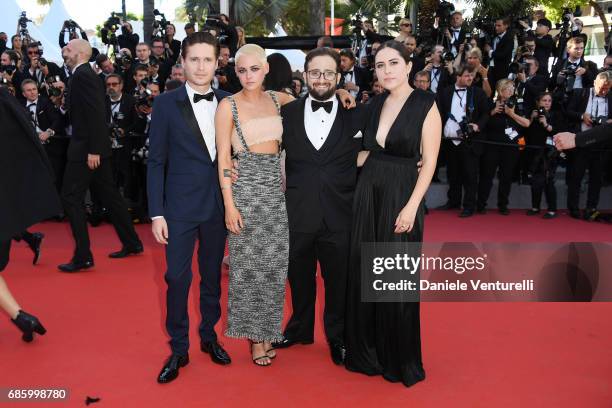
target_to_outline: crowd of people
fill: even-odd
[[[232,43],[220,44],[214,32],[196,32],[191,24],[184,28],[188,35],[182,44],[173,39],[175,28],[169,23],[165,35],[142,43],[126,22],[114,57],[94,52],[86,38],[70,30],[68,44],[61,33],[63,66],[44,60],[37,42],[23,43],[18,35],[2,53],[2,98],[13,98],[7,106],[21,105],[17,118],[27,117],[29,133],[37,135],[40,168],[50,163],[64,215],[68,218],[75,243],[73,257],[58,269],[72,274],[95,266],[86,221],[95,224],[105,217],[113,224],[123,247],[108,256],[121,259],[144,251],[133,222],[151,222],[155,240],[166,246],[167,328],[172,352],[157,379],[160,383],[172,382],[189,362],[189,321],[187,307],[194,244],[199,240],[201,348],[216,364],[231,364],[231,358],[218,341],[214,328],[220,317],[220,273],[228,230],[230,259],[227,336],[248,339],[254,364],[269,367],[278,349],[313,342],[316,264],[319,260],[325,285],[324,329],[334,363],[409,386],[426,378],[421,359],[419,302],[362,302],[361,244],[365,242],[422,243],[425,211],[424,196],[438,168],[446,165],[449,188],[446,209],[461,209],[461,218],[485,212],[495,176],[499,178],[497,205],[500,214],[507,215],[513,181],[530,182],[533,200],[528,216],[539,214],[543,192],[548,206],[544,218],[557,217],[555,174],[559,165],[566,165],[570,216],[592,218],[597,211],[606,152],[585,146],[563,154],[557,153],[552,136],[567,130],[579,132],[610,123],[610,65],[600,69],[584,59],[584,37],[578,32],[558,45],[548,33],[552,23],[541,17],[533,33],[526,26],[521,48],[515,49],[515,34],[505,18],[495,20],[495,36],[487,42],[467,35],[461,13],[452,13],[448,28],[434,33],[434,45],[413,36],[410,19],[401,19],[399,37],[389,40],[375,33],[371,22],[364,22],[365,38],[352,49],[334,50],[332,38],[322,37],[306,56],[303,75],[297,77],[282,54],[269,55],[259,46],[245,43],[244,32],[223,16],[223,25],[232,29]],[[21,310],[0,278],[0,301],[29,341],[46,330],[37,319]],[[51,204],[11,226],[12,238],[26,240],[37,255],[42,237],[24,229],[43,216],[62,218],[57,201]],[[286,278],[291,286],[292,315],[284,331],[281,327]],[[590,179],[585,214],[578,209],[581,182],[588,169]],[[565,51],[548,75],[548,59],[557,47]],[[91,203],[88,211],[84,204],[88,191]],[[3,253],[11,246],[0,239]]]

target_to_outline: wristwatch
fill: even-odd
[[[50,128],[46,131],[49,135],[49,137],[53,137],[55,135],[55,131],[52,129]]]

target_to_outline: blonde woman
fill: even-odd
[[[244,28],[240,27],[241,26],[237,26],[235,27],[238,34],[238,40],[237,47],[240,48],[246,44],[246,36]]]
[[[411,35],[412,35],[413,31],[413,26],[411,20],[407,18],[403,18],[399,21],[399,25],[400,31],[398,35],[395,39],[395,40],[403,43],[406,38],[406,36]]]
[[[514,171],[519,161],[518,139],[525,133],[525,129],[530,126],[531,121],[516,112],[516,101],[513,97],[515,90],[513,80],[503,79],[498,81],[496,85],[497,97],[495,103],[491,108],[490,117],[484,129],[484,133],[487,140],[504,144],[505,145],[491,144],[486,145],[485,151],[482,161],[482,171],[478,189],[477,212],[482,213],[486,212],[487,203],[494,177],[499,167],[499,185],[497,203],[499,213],[503,215],[509,215],[508,203]]]

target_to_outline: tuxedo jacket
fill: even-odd
[[[339,100],[337,113],[328,137],[320,149],[316,150],[308,138],[304,124],[304,113],[307,97],[302,97],[282,107],[283,127],[283,146],[286,152],[286,202],[290,231],[313,233],[319,230],[323,224],[331,231],[349,231],[351,227],[353,197],[356,184],[357,172],[356,159],[362,144],[362,138],[356,137],[364,126],[367,106],[363,105],[351,110],[345,109]]]
[[[52,102],[43,96],[39,96],[36,108],[36,119],[38,126],[42,131],[46,131],[47,129],[51,129],[58,134],[64,134],[64,122],[63,117],[59,111]],[[24,106],[26,106],[28,115],[31,112],[27,108],[28,101]]]
[[[535,109],[537,99],[540,94],[546,90],[548,83],[547,77],[538,73],[530,79],[523,83],[519,83],[517,89],[517,93],[520,94],[521,92],[524,100],[525,112],[526,115],[529,115],[532,110]]]
[[[566,116],[571,128],[578,132],[581,131],[582,114],[585,113],[591,93],[592,88],[582,88],[573,90],[568,102],[566,110]],[[607,98],[608,102],[608,119],[612,118],[612,96],[612,92],[608,92]]]
[[[136,124],[137,117],[135,107],[136,99],[131,95],[123,94],[120,103],[119,108],[119,112],[123,115],[123,119],[118,120],[119,127],[125,131],[125,136],[127,137],[129,132],[133,131]],[[105,97],[106,111],[106,117],[107,123],[111,123],[112,119],[111,101],[109,96]]]
[[[361,94],[365,91],[369,91],[372,79],[370,75],[370,71],[366,69],[362,68],[358,66],[356,60],[356,64],[353,68],[354,76],[354,83],[359,87],[359,91],[357,96],[357,100],[361,100]],[[344,72],[339,83],[338,88],[343,88],[345,81]]]
[[[197,122],[194,111],[189,100],[185,85],[155,98],[151,122],[149,129],[149,153],[147,165],[147,182],[149,213],[151,217],[162,216],[169,220],[192,222],[204,222],[212,219],[218,214],[225,213],[219,183],[216,158],[211,159],[207,146]],[[218,102],[231,94],[223,91],[213,90]]]
[[[87,161],[88,154],[95,154],[105,158],[111,156],[111,146],[106,119],[105,91],[100,79],[88,63],[79,66],[70,78],[68,89],[68,96],[66,104],[68,107],[70,122],[72,126],[72,133],[68,150],[68,161]]]
[[[582,77],[582,88],[589,88],[593,87],[594,81],[598,73],[597,66],[593,62],[587,61],[582,58],[579,63],[579,67],[585,68],[586,70]],[[568,64],[568,59],[559,59],[552,69],[551,76],[550,89],[553,89],[557,87],[557,77],[561,70],[566,68]]]
[[[508,30],[501,39],[492,53],[491,58],[494,63],[492,69],[495,80],[507,77],[509,73],[509,64],[511,63],[514,44],[514,33],[510,30]],[[493,47],[493,41],[490,46]]]
[[[472,86],[467,88],[466,95],[466,107],[473,106],[470,123],[476,123],[481,131],[475,133],[474,140],[483,140],[487,138],[483,132],[489,118],[489,112],[488,99],[484,91],[480,88]],[[437,95],[436,101],[440,112],[442,116],[442,127],[443,129],[450,117],[453,95],[454,97],[455,83],[439,91]],[[475,153],[480,154],[484,151],[484,143],[474,142],[469,144]]]
[[[602,145],[606,143],[610,143],[612,140],[611,133],[612,135],[612,124],[604,124],[606,125],[599,126],[577,134],[575,139],[577,147],[590,147],[596,145]]]

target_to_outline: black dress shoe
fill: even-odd
[[[500,207],[498,210],[498,212],[502,215],[506,216],[510,214],[510,211],[505,207]]]
[[[449,203],[447,201],[447,203],[443,205],[436,208],[438,210],[444,210],[459,209],[460,206],[455,204]]]
[[[221,346],[217,341],[210,342],[201,342],[201,350],[206,353],[207,353],[211,356],[211,360],[215,363],[222,365],[227,365],[231,363],[231,359],[229,355]]]
[[[34,316],[27,313],[22,310],[20,310],[16,318],[11,320],[23,333],[22,337],[23,341],[27,342],[31,342],[33,339],[33,332],[43,335],[46,333],[46,329],[42,325],[38,319]]]
[[[577,219],[581,219],[580,211],[578,210],[569,210],[569,213],[570,217]]]
[[[307,344],[311,344],[315,341],[311,340],[294,340],[290,338],[286,337],[284,337],[282,341],[272,343],[272,346],[276,349],[288,348],[289,347],[296,344],[301,344],[305,345]]]
[[[476,212],[481,215],[483,215],[487,213],[487,211],[485,207],[481,207],[477,208]]]
[[[28,242],[29,248],[33,251],[34,255],[33,261],[33,265],[37,264],[38,261],[40,256],[41,246],[42,241],[44,237],[44,235],[45,234],[36,232],[37,233],[32,233],[32,238],[31,242]]]
[[[168,383],[172,381],[178,377],[179,373],[179,368],[186,366],[189,362],[189,356],[187,355],[182,356],[177,354],[172,354],[168,359],[164,365],[157,379],[158,383]]]
[[[543,219],[549,219],[556,218],[557,216],[556,212],[550,211],[548,211],[548,212],[544,214]]]
[[[346,354],[346,350],[344,346],[343,345],[335,344],[330,344],[330,349],[332,361],[337,365],[342,365],[344,362]]]
[[[473,216],[474,212],[473,210],[464,209],[459,215],[460,218],[465,218]]]
[[[74,260],[69,263],[59,265],[58,267],[62,272],[66,272],[70,273],[77,272],[81,270],[88,269],[94,266],[94,264],[93,260],[82,261],[74,261]]]
[[[125,247],[125,246],[119,251],[109,254],[109,257],[115,259],[124,258],[130,255],[134,255],[139,254],[143,252],[143,246],[144,245],[140,244],[139,245],[132,247]]]
[[[532,209],[527,210],[526,215],[528,216],[532,216],[536,215],[540,213],[540,209],[536,209],[532,208]]]

